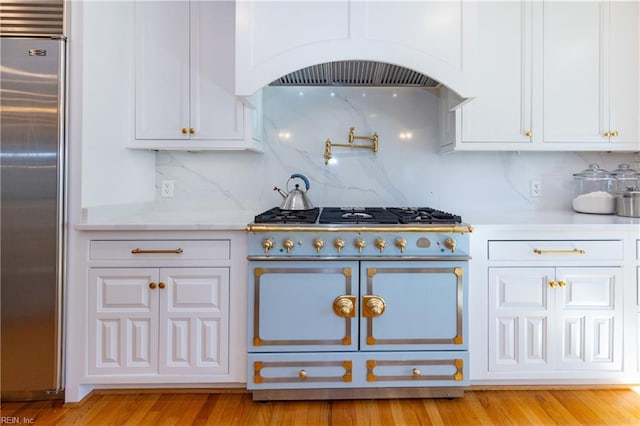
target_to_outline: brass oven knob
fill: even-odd
[[[362,252],[363,249],[366,245],[366,243],[364,239],[360,238],[356,238],[355,242],[354,240],[354,246],[359,250],[357,251]]]
[[[293,240],[289,239],[285,239],[282,244],[284,245],[282,246],[286,249],[287,253],[290,253],[291,249],[293,248],[295,244]]]
[[[419,369],[415,368],[412,371],[412,376],[415,377],[420,377],[421,375],[421,371]]]
[[[268,251],[273,248],[274,244],[272,240],[267,238],[264,238],[262,242],[262,246],[264,250],[265,254],[268,254]]]
[[[343,248],[344,248],[346,244],[344,240],[340,238],[336,238],[334,242],[334,246],[337,250],[339,254]]]
[[[400,249],[401,253],[404,253],[404,251],[407,245],[407,241],[406,239],[402,237],[398,237],[395,241],[395,246]]]
[[[313,242],[313,246],[319,254],[320,250],[324,247],[324,242],[322,239],[318,238],[315,238]]]
[[[386,242],[383,238],[379,238],[375,240],[374,244],[377,249],[379,249],[379,250],[381,254],[386,246]]]
[[[444,243],[444,246],[448,249],[452,251],[455,249],[456,245],[456,241],[452,238],[447,238]]]

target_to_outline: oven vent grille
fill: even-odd
[[[365,86],[388,87],[426,87],[431,88],[439,86],[438,82],[425,75],[406,68],[386,63],[371,61],[349,60],[351,61],[339,61],[313,65],[290,73],[272,82],[269,86]]]
[[[0,35],[5,36],[56,36],[63,35],[64,24],[64,0],[0,0]]]

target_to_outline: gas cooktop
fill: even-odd
[[[462,224],[461,216],[426,207],[363,207],[355,208],[333,207],[327,207],[308,210],[283,210],[279,208],[273,208],[255,216],[255,223],[290,224],[345,224],[442,224]]]

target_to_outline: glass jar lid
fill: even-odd
[[[624,164],[619,164],[618,168],[610,173],[617,178],[636,178],[640,177],[640,172],[634,169],[632,169],[630,165],[626,163],[622,163]]]
[[[589,178],[602,178],[604,179],[612,177],[612,174],[608,171],[599,167],[597,163],[591,163],[588,168],[580,172],[573,174],[574,177]]]

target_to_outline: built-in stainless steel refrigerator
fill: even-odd
[[[1,347],[0,367],[2,400],[37,400],[63,397],[63,319],[62,310],[64,273],[65,175],[65,109],[64,94],[66,43],[62,37],[46,38],[2,37],[0,49],[0,107],[1,123],[0,172],[1,201],[0,205],[1,269]]]

